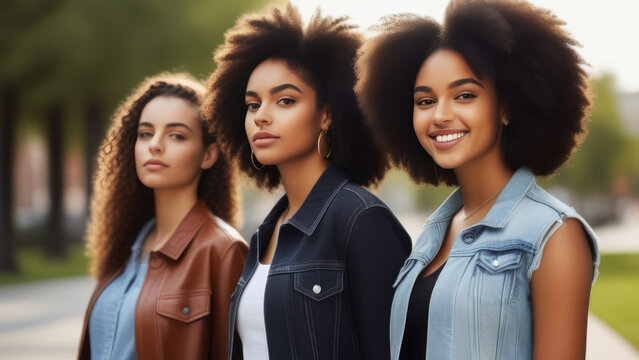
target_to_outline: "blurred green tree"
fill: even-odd
[[[0,117],[3,141],[0,150],[0,173],[3,179],[11,178],[15,128],[23,125],[19,120],[37,118],[42,119],[36,126],[48,138],[50,207],[47,231],[43,238],[48,254],[62,257],[65,252],[62,199],[64,150],[70,141],[85,148],[87,163],[87,189],[90,182],[97,147],[103,135],[107,115],[132,87],[146,77],[165,70],[187,71],[202,79],[213,70],[212,52],[223,39],[224,32],[243,12],[260,9],[268,0],[250,0],[239,2],[196,0],[173,1],[167,0],[113,0],[107,1],[85,0],[4,0],[0,5],[0,81],[1,106]],[[13,267],[13,236],[8,229],[12,228],[11,181],[3,181],[0,185],[0,254],[0,269]]]
[[[603,222],[615,218],[615,195],[614,185],[620,181],[628,181],[632,175],[632,169],[637,157],[632,153],[633,140],[631,136],[627,134],[623,127],[618,107],[614,84],[614,78],[607,73],[597,78],[592,80],[592,87],[595,94],[594,105],[588,124],[588,134],[583,143],[568,164],[561,168],[558,174],[549,180],[549,184],[565,186],[577,195],[577,206],[581,202],[581,207],[585,208],[584,202],[594,199],[598,199],[596,206],[603,210],[595,211],[597,219],[591,219],[595,222]]]

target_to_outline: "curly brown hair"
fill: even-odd
[[[362,109],[377,138],[389,153],[393,163],[406,171],[415,182],[454,185],[458,182],[452,170],[439,167],[421,146],[413,129],[413,88],[420,65],[437,49],[449,49],[460,53],[474,73],[480,78],[487,77],[494,81],[497,97],[509,120],[509,125],[503,128],[502,143],[505,164],[513,171],[525,165],[536,175],[547,175],[552,173],[568,160],[586,135],[585,120],[589,114],[591,97],[583,60],[573,48],[579,45],[562,27],[564,23],[546,9],[536,7],[524,1],[510,0],[453,0],[447,8],[443,26],[429,18],[411,14],[405,14],[388,17],[376,27],[378,34],[370,39],[362,46],[356,68],[359,79],[355,89]]]
[[[115,112],[112,123],[99,149],[97,170],[93,180],[93,193],[90,218],[88,222],[86,250],[91,260],[90,269],[91,274],[98,278],[102,278],[121,268],[130,255],[130,249],[141,227],[154,216],[155,211],[152,189],[143,185],[137,176],[135,165],[134,150],[137,137],[137,130],[142,110],[154,98],[160,96],[177,97],[200,107],[204,92],[204,87],[189,75],[184,73],[163,73],[144,80],[124,101]],[[237,225],[238,209],[237,170],[221,151],[216,162],[211,168],[202,172],[198,185],[198,197],[205,201],[212,213],[232,224]],[[200,116],[202,127],[203,141],[206,147],[216,141],[216,135],[211,122]]]
[[[237,158],[240,169],[255,181],[257,185],[269,189],[277,187],[281,181],[277,166],[267,166],[261,171],[254,168],[251,162],[251,148],[245,132],[244,122],[246,114],[245,93],[248,80],[254,69],[262,62],[268,59],[284,60],[292,71],[296,73],[316,91],[318,108],[329,105],[331,120],[329,135],[332,146],[331,160],[334,165],[342,170],[352,182],[363,186],[375,184],[382,179],[388,167],[387,158],[372,139],[372,134],[359,110],[353,88],[355,81],[354,65],[357,52],[363,38],[354,25],[349,24],[346,17],[334,18],[316,13],[305,29],[299,11],[290,3],[284,7],[271,6],[264,13],[245,15],[225,34],[225,43],[216,50],[214,58],[218,69],[210,76],[207,86],[209,91],[202,108],[206,118],[214,119],[220,140],[227,152]]]

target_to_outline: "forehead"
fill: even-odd
[[[154,98],[144,107],[140,116],[140,122],[144,122],[152,124],[156,126],[164,125],[170,123],[184,123],[188,125],[192,128],[198,128],[193,125],[199,124],[199,110],[197,106],[186,100],[181,98],[169,96],[159,96]]]
[[[457,52],[453,50],[443,49],[439,49],[426,58],[422,64],[418,73],[416,83],[427,82],[437,82],[444,81],[447,86],[449,82],[464,78],[478,78],[473,72],[464,58]]]
[[[285,60],[277,59],[267,59],[258,65],[252,72],[247,84],[247,90],[268,90],[276,86],[287,83],[293,84],[299,88],[305,93],[313,90],[307,82],[302,79],[298,73],[292,69]]]

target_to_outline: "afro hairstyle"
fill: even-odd
[[[251,163],[251,150],[244,125],[247,108],[245,104],[246,85],[254,69],[265,60],[272,59],[284,60],[290,69],[316,91],[318,109],[328,105],[331,119],[331,125],[328,134],[331,145],[331,162],[344,172],[351,182],[364,186],[375,184],[381,180],[389,166],[387,157],[376,144],[359,108],[353,88],[356,80],[354,69],[356,56],[363,38],[354,25],[349,24],[346,17],[334,18],[316,13],[305,28],[298,10],[292,4],[283,7],[272,6],[262,13],[244,15],[225,33],[225,42],[216,51],[214,57],[217,67],[207,82],[208,91],[203,106],[203,115],[215,123],[219,141],[228,154],[233,154],[238,163],[238,167],[261,187],[273,189],[281,183],[280,175],[276,166],[266,166],[261,170],[256,169]]]
[[[512,171],[526,166],[536,175],[549,175],[569,159],[586,134],[585,122],[590,110],[590,94],[583,60],[574,49],[579,45],[562,27],[563,22],[546,9],[536,7],[524,1],[510,0],[453,0],[447,7],[443,26],[429,18],[411,14],[403,14],[387,17],[373,29],[378,32],[362,45],[356,67],[358,82],[355,89],[362,110],[377,139],[389,154],[393,164],[403,169],[418,183],[456,185],[457,180],[452,170],[439,167],[420,144],[413,130],[413,88],[418,71],[426,58],[439,49],[448,49],[460,53],[478,78],[489,78],[494,82],[498,100],[504,110],[510,124],[503,128],[502,142],[504,161]]]

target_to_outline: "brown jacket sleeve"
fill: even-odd
[[[211,308],[212,309],[211,324],[212,339],[211,340],[211,359],[221,360],[228,358],[228,327],[230,298],[242,273],[248,252],[248,246],[244,241],[236,240],[231,243],[221,255],[216,264],[212,264],[213,292]]]

